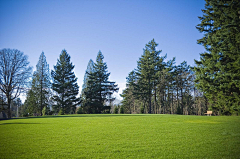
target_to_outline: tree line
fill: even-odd
[[[161,50],[157,50],[158,45],[154,39],[147,44],[143,50],[143,54],[137,62],[137,68],[130,72],[127,78],[127,88],[123,92],[121,96],[123,97],[122,106],[122,112],[127,113],[142,113],[165,114],[183,114],[187,115],[191,114],[198,115],[202,115],[208,109],[208,105],[206,99],[204,95],[196,89],[194,85],[195,75],[191,66],[187,65],[186,60],[179,65],[175,65],[175,58],[174,58],[166,62],[166,55],[160,57]]]
[[[39,60],[36,66],[36,70],[31,77],[32,67],[28,66],[27,56],[18,50],[4,49],[0,51],[2,59],[1,68],[1,74],[3,78],[1,80],[1,93],[2,91],[1,100],[1,111],[7,110],[8,117],[16,116],[19,111],[21,116],[37,116],[57,114],[63,115],[64,114],[73,114],[77,112],[76,110],[77,106],[81,106],[77,113],[110,113],[110,105],[114,99],[111,95],[115,92],[118,91],[117,84],[108,80],[110,74],[107,70],[107,64],[103,61],[104,57],[100,50],[97,56],[96,63],[91,60],[92,69],[88,69],[86,72],[84,83],[81,96],[77,98],[79,91],[79,87],[77,83],[77,79],[73,71],[74,66],[70,60],[71,57],[64,48],[61,53],[54,68],[50,74],[49,66],[43,51],[41,54]],[[22,105],[20,98],[16,98],[23,92],[26,92],[26,101]],[[12,60],[12,63],[6,63]],[[18,112],[15,108],[20,109]],[[105,104],[109,101],[110,104]],[[17,63],[13,60],[19,61]]]
[[[146,44],[142,55],[137,63],[137,68],[130,72],[127,78],[127,88],[122,95],[123,99],[123,104],[120,108],[120,112],[133,113],[159,113],[196,114],[201,115],[208,110],[212,110],[215,115],[236,115],[240,114],[240,4],[238,0],[228,0],[224,1],[214,0],[206,0],[205,9],[202,10],[203,16],[199,17],[201,22],[196,28],[205,36],[197,41],[198,44],[203,45],[206,51],[200,54],[200,60],[195,60],[196,66],[191,68],[185,61],[176,67],[174,64],[175,59],[164,61],[166,56],[158,56],[162,51],[156,49],[158,44],[153,40]],[[119,112],[117,106],[114,112]]]
[[[104,57],[101,51],[99,51],[95,62],[89,61],[85,75],[80,97],[76,97],[79,93],[79,87],[77,83],[77,78],[73,72],[74,66],[70,61],[71,57],[66,50],[62,51],[53,70],[50,71],[43,51],[40,55],[36,70],[33,74],[26,55],[22,52],[16,49],[4,49],[0,50],[0,103],[1,105],[0,112],[7,112],[7,117],[18,116],[19,111],[21,116],[36,115],[50,115],[54,113],[61,114],[86,113],[138,113],[202,115],[208,110],[212,110],[215,115],[238,115],[240,112],[240,3],[236,0],[226,1],[211,0],[207,1],[203,10],[203,16],[199,17],[201,23],[197,25],[196,29],[203,33],[203,37],[197,41],[198,44],[203,45],[206,51],[200,54],[200,60],[195,60],[195,67],[190,67],[185,60],[180,65],[175,65],[175,58],[166,61],[166,55],[161,56],[162,50],[157,49],[158,45],[154,39],[146,44],[143,53],[137,62],[137,67],[130,72],[127,77],[126,88],[121,95],[123,100],[120,106],[113,106],[114,99],[111,95],[119,90],[116,83],[108,80],[110,74],[107,70],[107,64],[103,61]],[[26,92],[26,100],[22,105],[19,95]]]

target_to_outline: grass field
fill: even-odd
[[[82,115],[60,116],[53,116],[5,120],[0,121],[0,158],[92,158],[240,158],[240,116],[191,116],[169,115],[113,115],[101,114],[99,115]]]

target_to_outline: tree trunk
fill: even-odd
[[[178,86],[177,89],[177,111],[179,107],[179,97],[178,90]]]
[[[41,108],[40,112],[41,116],[42,116],[42,109],[43,111],[42,104],[42,81],[41,84],[41,98],[40,96],[41,99],[40,100],[41,104],[40,102],[41,105],[40,110]]]
[[[7,108],[8,112],[7,110],[8,114],[8,117],[10,120],[11,116],[11,108],[10,110],[11,99],[8,94],[7,101],[8,99],[7,104]]]
[[[168,111],[170,107],[170,97],[169,93],[170,95],[169,90],[169,84],[168,86],[168,90],[167,99],[167,103]],[[168,112],[169,114],[169,110]]]
[[[182,88],[180,89],[181,95],[181,108],[182,114],[184,114],[183,109],[184,109],[183,102],[183,92]]]
[[[155,112],[153,113],[157,114],[157,105],[156,94],[156,90],[155,88],[154,95],[154,99],[155,111],[154,109]]]
[[[151,93],[150,82],[150,78],[148,82],[149,82],[149,108],[148,113],[151,114]]]
[[[171,114],[174,114],[173,105],[173,87],[172,90],[172,101],[171,110]]]

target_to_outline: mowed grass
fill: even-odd
[[[0,121],[0,158],[91,158],[183,158],[240,158],[240,117],[236,116],[192,116],[170,115],[108,115],[101,114],[99,115],[82,115],[60,116],[53,116],[5,120]]]

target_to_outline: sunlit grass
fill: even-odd
[[[240,146],[240,117],[234,116],[229,117],[225,116],[190,116],[168,115],[83,115],[61,116],[53,116],[32,118],[5,120],[0,121],[0,158],[93,158],[239,158],[240,154],[239,148]]]

